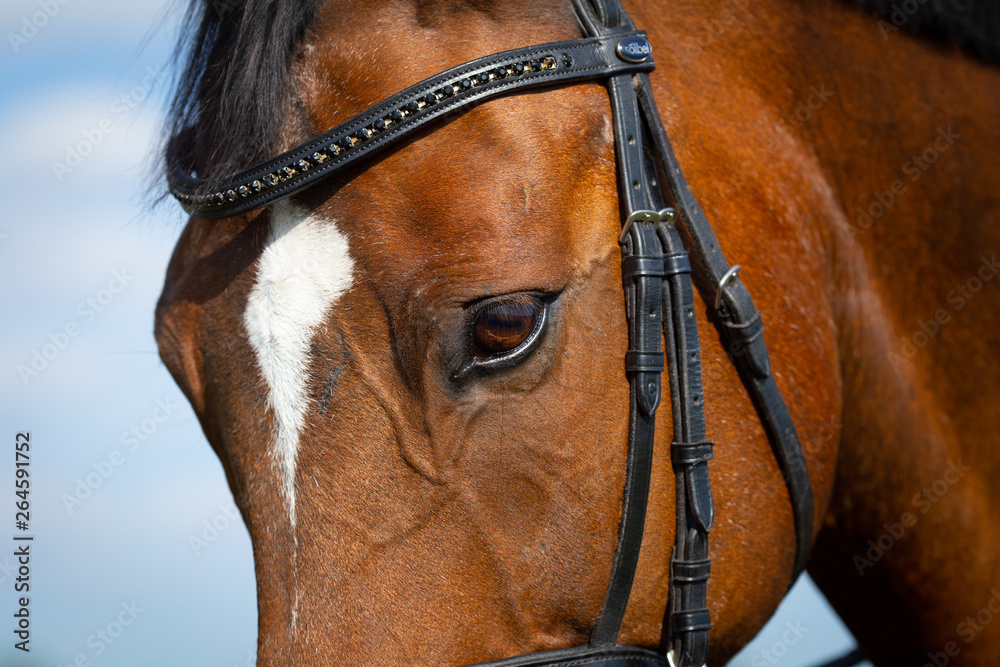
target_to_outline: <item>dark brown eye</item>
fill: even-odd
[[[528,340],[535,329],[544,307],[543,302],[537,296],[523,294],[497,298],[487,303],[476,313],[473,325],[473,339],[477,356],[485,357],[511,351]]]

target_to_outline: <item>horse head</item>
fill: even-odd
[[[623,363],[629,344],[620,242],[621,220],[612,114],[604,82],[589,81],[522,92],[456,110],[357,166],[262,209],[216,220],[192,215],[175,250],[157,312],[156,333],[163,359],[191,402],[223,466],[252,537],[258,585],[261,663],[458,665],[586,643],[602,607],[618,539],[629,432],[630,388]],[[542,8],[527,2],[328,2],[292,10],[253,2],[235,7],[197,4],[195,53],[177,109],[191,171],[219,175],[289,149],[441,70],[493,53],[581,36],[569,1]],[[709,438],[719,444],[711,468],[720,523],[712,534],[713,659],[727,659],[755,634],[785,593],[794,566],[795,532],[786,485],[760,422],[715,327],[714,305],[697,295],[692,315],[701,325]],[[619,642],[656,649],[663,646],[676,512],[670,410],[660,410],[642,548]],[[815,391],[835,366],[832,335],[796,347],[794,330],[775,334],[789,351],[777,357],[788,369],[813,369],[789,385],[802,400],[791,408],[804,440],[821,511],[829,495],[836,444],[826,417],[839,409],[835,392]],[[741,257],[759,247],[759,221],[723,222],[719,236]],[[636,12],[656,44],[671,45],[671,29],[647,7]],[[663,71],[653,75],[655,92],[669,110],[676,101]],[[781,304],[781,286],[764,289],[764,306],[773,310]],[[722,202],[713,210],[739,221],[739,203]],[[681,156],[704,158],[692,133]],[[763,276],[783,259],[761,256]],[[710,164],[693,172],[710,179]]]

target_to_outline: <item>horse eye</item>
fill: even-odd
[[[473,341],[477,357],[488,357],[508,352],[513,350],[527,341],[535,330],[545,306],[541,299],[533,295],[522,294],[500,297],[489,301],[478,310],[472,324]]]

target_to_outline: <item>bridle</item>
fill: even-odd
[[[708,540],[714,514],[708,467],[714,444],[706,439],[700,354],[690,260],[675,222],[681,222],[704,278],[727,348],[763,423],[790,493],[796,532],[796,550],[792,583],[803,569],[812,541],[813,503],[809,477],[796,431],[771,371],[760,314],[738,276],[739,266],[730,267],[676,160],[652,96],[648,74],[654,67],[650,46],[616,0],[572,0],[586,38],[516,49],[484,57],[435,75],[383,101],[333,129],[289,151],[225,179],[200,179],[182,167],[180,158],[192,141],[190,130],[172,137],[167,150],[169,189],[190,213],[210,219],[246,213],[303,190],[317,181],[336,174],[435,121],[485,100],[529,88],[596,79],[607,80],[611,100],[620,197],[625,219],[620,237],[629,343],[624,365],[631,389],[626,473],[617,546],[603,606],[587,645],[481,663],[479,667],[529,667],[579,665],[602,667],[702,666],[706,661],[711,623],[706,598],[710,567]],[[674,428],[671,457],[676,480],[676,538],[670,566],[667,655],[617,643],[639,555],[651,473],[656,409],[661,399],[661,376],[667,368]],[[666,208],[664,180],[675,208]]]

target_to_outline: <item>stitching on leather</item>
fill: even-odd
[[[481,69],[489,69],[507,60],[518,60],[529,59],[535,54],[550,50],[560,42],[550,44],[548,48],[536,48],[522,51],[516,56],[512,54],[505,57],[485,57],[490,59],[475,66],[461,65],[453,70],[448,70],[416,84],[421,87],[404,95],[405,90],[397,93],[354,117],[293,149],[242,172],[238,173],[227,179],[230,184],[250,179],[257,175],[272,171],[277,167],[316,150],[339,134],[348,133],[348,129],[366,125],[371,120],[398,106],[404,100],[446,83],[450,80]],[[354,153],[322,165],[319,169],[326,170],[358,154]],[[185,178],[183,184],[204,184],[212,179],[193,179]],[[539,73],[533,72],[520,80],[536,80],[545,76],[545,72]],[[563,50],[578,50],[586,45],[576,44]],[[291,183],[271,189],[267,192],[279,191]],[[261,197],[259,193],[242,200],[245,202],[251,199]],[[590,38],[588,45],[599,42],[596,38]],[[399,125],[398,128],[411,127],[413,123]],[[375,146],[379,142],[378,138],[368,146]],[[462,101],[475,97],[471,95],[461,99]]]
[[[596,664],[611,659],[615,659],[639,665],[658,665],[662,663],[640,656],[613,656],[595,657],[562,664],[571,665],[581,665]]]
[[[304,176],[243,198],[235,207],[192,207],[195,213],[217,213],[233,215],[259,207],[288,193],[305,187],[356,160],[366,156],[415,129],[465,105],[486,100],[512,90],[542,84],[550,80],[555,83],[588,77],[592,73],[606,73],[610,75],[620,69],[624,74],[635,69],[637,65],[610,61],[587,67],[569,70],[561,69],[530,73],[515,80],[480,89],[481,94],[473,94],[438,105],[431,113],[412,123],[401,124],[380,134],[361,151],[346,155],[315,168]],[[552,43],[533,49],[520,51],[455,68],[431,78],[405,94],[398,93],[378,105],[280,156],[275,157],[256,168],[235,175],[215,188],[221,190],[232,189],[253,180],[258,180],[275,170],[305,158],[341,134],[351,134],[409,99],[417,97],[455,78],[493,68],[505,62],[515,62],[556,52],[560,54],[591,50],[595,46],[606,48],[608,43],[621,37],[615,36]],[[201,187],[215,180],[182,178],[176,188],[192,195],[198,194]],[[648,67],[653,65],[649,62],[641,65]]]
[[[484,100],[507,91],[527,86],[522,82],[538,82],[550,79],[560,80],[558,75],[546,76],[542,73],[533,73],[538,75],[515,82],[507,83],[483,90],[483,95],[478,97],[473,95],[435,107],[434,112],[422,118],[420,123],[402,124],[381,133],[365,147],[369,150],[346,155],[342,158],[336,158],[313,170],[308,176],[288,182],[243,199],[240,204],[241,208],[283,193],[290,190],[297,190],[327,175],[337,167],[341,167],[368,154],[410,131],[447,113],[472,102]],[[325,134],[326,141],[318,141],[273,164],[271,168],[258,170],[244,178],[234,179],[221,186],[217,189],[227,189],[225,185],[242,184],[246,180],[254,180],[254,176],[268,173],[294,159],[322,146],[335,135],[348,134],[388,111],[388,106],[385,111],[359,119],[347,126],[341,125]],[[581,75],[591,72],[604,70],[603,65],[574,70],[575,74]],[[576,76],[566,76],[564,80],[570,80]],[[226,210],[224,206],[215,210]],[[205,212],[213,212],[210,208]]]
[[[662,662],[645,656],[637,655],[620,655],[610,654],[610,655],[590,657],[576,660],[569,662],[560,662],[555,664],[570,665],[580,665],[597,664],[612,659],[634,664],[639,665],[653,665],[658,667]]]
[[[291,161],[295,158],[313,151],[330,141],[334,136],[345,133],[351,128],[358,126],[362,127],[375,118],[398,106],[404,100],[445,84],[450,80],[478,70],[492,68],[505,61],[529,59],[534,55],[548,51],[563,44],[572,44],[561,50],[577,50],[600,43],[600,38],[589,38],[586,44],[570,42],[560,42],[552,43],[545,48],[539,47],[500,57],[485,56],[488,60],[474,66],[468,64],[459,66],[452,70],[448,70],[416,84],[419,88],[404,95],[405,90],[397,93],[371,108],[295,148],[236,175],[227,180],[232,183],[249,179],[256,174],[266,174],[278,166]],[[353,157],[357,153],[323,164],[320,169],[327,169]],[[546,77],[547,72],[534,72],[523,78],[519,81],[536,80]],[[211,179],[185,179],[185,183],[208,183]],[[398,126],[395,132],[414,124],[410,123]],[[475,96],[471,95],[451,102],[465,101]],[[381,137],[386,135],[381,135],[369,146],[375,146]],[[549,75],[561,74],[560,70],[554,70]],[[588,69],[579,71],[590,71],[594,68]],[[487,89],[491,91],[501,87]],[[260,196],[256,194],[250,198]]]

